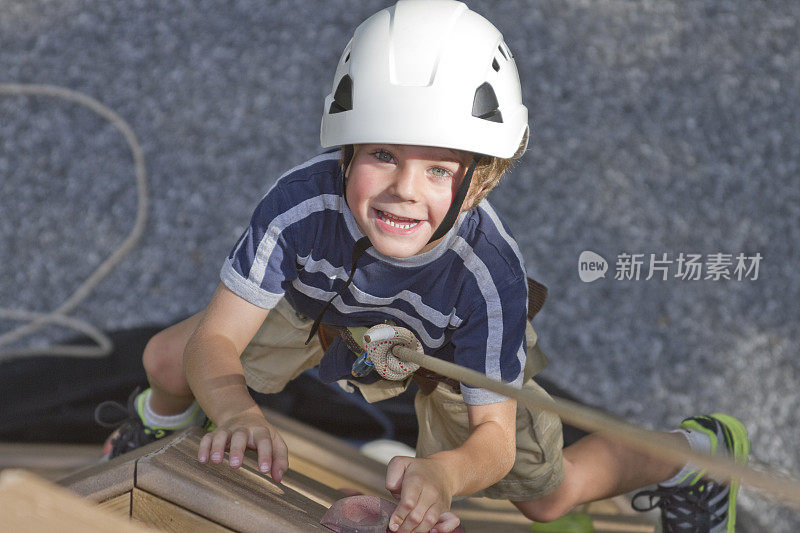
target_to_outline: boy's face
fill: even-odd
[[[469,161],[469,156],[462,152],[445,148],[384,144],[355,145],[354,155],[346,174],[346,200],[361,231],[368,237],[375,248],[384,255],[396,257],[409,257],[428,250],[435,246],[438,241],[426,244],[445,216]]]

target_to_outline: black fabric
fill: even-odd
[[[124,404],[133,390],[138,386],[147,387],[147,379],[141,363],[141,355],[148,340],[167,325],[155,327],[145,327],[109,333],[116,349],[108,358],[86,359],[70,357],[41,357],[11,360],[0,363],[0,396],[3,400],[3,407],[0,411],[0,442],[102,443],[112,431],[97,424],[94,419],[95,408],[103,401],[114,400]],[[357,443],[388,436],[412,446],[416,445],[417,426],[413,403],[417,388],[414,384],[400,396],[370,405],[357,394],[344,393],[336,384],[323,385],[311,370],[294,380],[280,393],[267,395],[250,390],[254,399],[260,404],[343,439]],[[551,394],[572,399],[570,394],[538,376],[537,381]],[[572,443],[586,433],[564,425],[565,444]],[[89,342],[84,337],[70,342],[76,344]]]

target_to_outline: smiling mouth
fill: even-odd
[[[375,209],[379,219],[388,225],[400,229],[408,229],[412,228],[420,223],[420,220],[401,217],[396,216],[390,213]]]

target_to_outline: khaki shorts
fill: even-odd
[[[270,311],[262,326],[242,354],[241,359],[247,384],[255,390],[264,393],[278,393],[290,381],[321,362],[323,351],[318,339],[312,339],[308,345],[304,344],[312,325],[312,320],[297,314],[284,298]],[[539,498],[552,492],[563,481],[564,473],[562,457],[563,438],[560,417],[548,412],[534,411],[518,403],[516,425],[517,456],[511,471],[505,478],[475,495],[517,501]],[[416,393],[415,408],[419,425],[417,457],[425,457],[437,452],[459,447],[469,435],[468,408],[461,395],[445,384],[441,383],[429,394]],[[538,348],[536,334],[528,323],[527,338],[529,347],[525,375],[525,387],[547,394],[531,377],[546,365],[546,358]],[[411,378],[398,382],[382,380],[370,385],[352,384],[358,387],[366,400],[373,402],[392,397],[403,392],[410,384]]]

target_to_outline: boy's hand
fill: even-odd
[[[288,468],[288,452],[286,444],[275,428],[268,423],[261,412],[255,408],[237,414],[221,422],[215,430],[206,434],[201,440],[198,452],[198,462],[207,463],[210,458],[213,463],[221,463],[226,449],[229,449],[229,463],[232,468],[238,468],[242,463],[244,452],[246,448],[257,450],[259,470],[264,473],[270,472],[272,477],[276,482],[280,482],[284,473]]]
[[[389,526],[391,531],[399,533],[424,532],[449,533],[459,525],[459,519],[453,514],[448,512],[452,498],[452,491],[447,473],[443,466],[434,459],[397,456],[392,459],[387,467],[386,487],[399,502],[397,507],[390,519]]]

